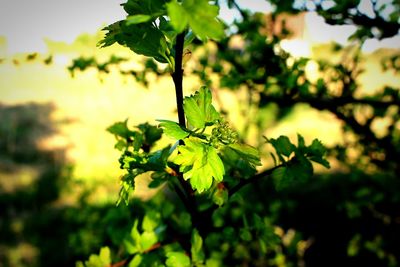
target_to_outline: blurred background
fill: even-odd
[[[316,168],[316,178],[269,191],[265,203],[266,208],[288,242],[288,250],[293,246],[306,266],[319,266],[330,257],[355,264],[368,262],[373,266],[398,266],[400,259],[400,196],[399,173],[400,133],[399,110],[400,67],[399,4],[380,1],[382,16],[397,26],[397,32],[385,34],[385,28],[370,28],[370,33],[355,23],[326,23],[327,14],[303,1],[286,1],[291,4],[286,7],[278,1],[244,1],[235,1],[242,9],[229,9],[228,2],[221,1],[221,19],[235,25],[228,29],[229,37],[218,44],[211,42],[204,45],[195,42],[191,48],[192,56],[185,66],[184,94],[188,95],[205,83],[211,87],[216,104],[244,140],[264,152],[262,169],[272,167],[271,148],[262,137],[275,138],[286,134],[294,143],[298,132],[308,141],[318,137],[329,149],[330,170]],[[112,243],[115,236],[122,235],[122,229],[134,216],[139,204],[115,207],[119,188],[119,152],[114,149],[115,138],[105,129],[115,122],[127,119],[130,126],[146,122],[156,125],[156,119],[176,120],[175,100],[173,83],[165,67],[133,54],[129,49],[115,45],[100,50],[96,45],[103,36],[102,27],[126,16],[117,1],[52,1],[34,2],[18,1],[0,2],[0,266],[72,266],[76,260],[84,258],[105,243]],[[341,1],[350,4],[366,17],[376,18],[375,1]],[[147,188],[148,178],[144,175],[138,181],[135,197],[145,200],[156,192]],[[285,261],[271,266],[297,266],[298,262],[287,256]],[[343,4],[342,13],[351,8]]]

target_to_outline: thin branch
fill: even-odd
[[[284,166],[285,165],[281,164],[257,174],[252,177],[248,179],[241,179],[238,184],[237,184],[228,191],[229,192],[229,196],[231,196],[234,194],[246,185],[252,183],[256,182],[258,180],[267,176],[271,175],[273,171]]]
[[[183,50],[185,34],[185,31],[177,35],[176,39],[175,50],[175,69],[172,75],[173,80],[175,85],[175,89],[177,106],[179,125],[183,127],[187,127],[186,126],[183,107],[183,73],[182,64]]]
[[[178,115],[179,125],[186,128],[185,116],[183,106],[183,70],[182,65],[183,51],[185,35],[185,30],[181,33],[176,36],[175,51],[175,69],[172,75],[175,87],[176,99]],[[197,221],[198,214],[193,190],[188,182],[183,179],[182,173],[179,173],[177,178],[181,186],[186,193],[186,197],[183,197],[182,192],[179,188],[175,188],[177,192],[183,203],[192,217],[192,221]],[[180,141],[180,146],[184,142]]]

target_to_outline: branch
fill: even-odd
[[[173,81],[174,81],[176,97],[178,115],[179,125],[186,128],[185,116],[183,106],[183,72],[182,63],[184,42],[185,34],[185,30],[181,33],[176,36],[175,51],[175,68],[172,74]],[[194,196],[194,192],[189,183],[183,179],[182,173],[178,173],[178,179],[181,186],[186,193],[186,197],[184,198],[180,189],[178,188],[174,188],[177,192],[183,203],[188,210],[192,217],[192,221],[197,221],[198,213],[196,208],[196,204]],[[180,140],[179,144],[181,145],[184,143]]]
[[[259,173],[248,179],[241,179],[238,184],[237,184],[229,190],[228,189],[229,194],[229,198],[243,187],[248,184],[255,182],[260,179],[265,177],[271,175],[273,171],[284,166],[283,163],[272,168],[266,170],[260,173]]]
[[[183,79],[183,72],[182,65],[183,49],[184,43],[185,31],[177,35],[176,39],[175,50],[175,69],[172,75],[173,80],[175,85],[175,89],[177,106],[179,125],[183,127],[187,127],[186,126],[183,107],[183,85],[182,87]]]

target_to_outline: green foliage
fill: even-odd
[[[111,263],[110,249],[108,247],[104,247],[100,249],[99,255],[94,255],[96,254],[91,255],[88,260],[83,263],[81,262],[77,262],[76,267],[100,267],[109,266]]]
[[[167,4],[168,15],[171,19],[171,23],[172,25],[178,33],[182,32],[188,25],[199,38],[203,40],[207,38],[215,39],[216,40],[221,39],[224,35],[223,26],[216,18],[219,12],[218,6],[212,5],[206,0],[184,0],[179,4],[177,0],[173,0]]]
[[[276,152],[277,156],[283,167],[275,170],[272,174],[272,176],[276,182],[278,189],[297,182],[306,182],[313,174],[313,170],[312,161],[321,164],[326,168],[330,168],[329,162],[325,159],[326,149],[318,139],[314,139],[311,145],[307,146],[305,144],[304,138],[298,134],[298,143],[297,147],[285,136],[281,136],[277,139],[267,139],[267,142],[273,146]]]
[[[172,138],[178,140],[184,139],[186,137],[191,133],[187,131],[177,123],[172,121],[164,120],[159,120],[157,121],[162,122],[158,125],[162,128],[163,128],[163,131],[167,136]]]
[[[183,104],[186,118],[187,118],[189,125],[189,129],[191,126],[198,129],[202,129],[209,125],[213,125],[220,117],[219,113],[215,109],[212,105],[212,99],[211,92],[207,87],[202,87],[196,94],[190,97],[186,97]]]
[[[168,252],[166,256],[167,256],[166,265],[168,267],[176,267],[174,266],[181,267],[187,267],[191,266],[190,262],[190,258],[183,252]]]
[[[128,129],[127,121],[116,123],[107,130],[117,138],[116,148],[122,152],[120,167],[126,171],[121,181],[122,185],[120,199],[129,204],[128,198],[135,185],[135,180],[141,174],[149,172],[152,180],[149,187],[156,188],[166,184],[158,193],[163,196],[154,210],[146,209],[142,221],[135,219],[131,231],[123,240],[123,253],[130,258],[129,266],[252,266],[289,266],[303,263],[302,255],[313,235],[304,237],[290,228],[292,221],[276,225],[278,216],[284,217],[300,206],[300,202],[292,203],[276,197],[311,188],[301,188],[303,184],[315,182],[313,164],[317,163],[326,168],[331,167],[325,156],[329,152],[317,138],[307,145],[302,135],[297,135],[297,146],[286,136],[266,139],[275,151],[272,155],[276,166],[260,171],[256,168],[262,164],[258,149],[243,143],[213,105],[211,90],[203,86],[194,94],[181,99],[181,66],[174,66],[181,62],[182,48],[193,40],[190,36],[196,35],[200,40],[212,39],[219,40],[217,52],[199,61],[202,69],[193,71],[207,84],[211,84],[210,72],[218,72],[221,77],[221,86],[233,89],[243,87],[249,90],[250,107],[268,108],[271,101],[283,106],[275,117],[283,118],[292,111],[293,104],[307,102],[312,108],[326,109],[353,126],[354,130],[366,141],[371,140],[378,146],[371,146],[371,152],[382,144],[389,151],[388,158],[399,154],[387,147],[387,141],[377,140],[373,134],[361,134],[370,128],[370,124],[361,125],[348,114],[353,114],[348,105],[352,101],[370,104],[371,98],[356,99],[355,94],[357,86],[349,66],[318,63],[322,72],[329,70],[334,74],[330,77],[320,77],[315,81],[310,81],[305,72],[309,59],[295,59],[279,48],[279,38],[289,34],[284,31],[277,37],[274,32],[271,37],[262,34],[265,18],[259,15],[250,16],[247,12],[238,8],[244,20],[234,22],[238,34],[244,38],[243,47],[236,49],[229,48],[230,37],[225,38],[223,25],[218,21],[218,1],[195,0],[171,1],[142,1],[132,0],[123,5],[128,14],[126,19],[106,27],[106,38],[99,43],[105,47],[116,42],[129,48],[134,52],[154,59],[161,63],[168,63],[176,87],[179,123],[160,119],[159,127],[141,124],[134,129]],[[335,23],[342,24],[358,15],[359,1],[340,3],[334,0],[328,9],[313,1],[316,10]],[[379,237],[372,240],[365,240],[365,249],[378,254],[383,258],[392,258],[383,252]],[[353,202],[346,202],[341,206],[352,219],[362,216],[362,209]],[[154,145],[164,134],[176,142],[158,150],[154,149]],[[360,238],[356,237],[349,241],[348,252],[353,256],[359,252]],[[296,12],[293,1],[286,1],[281,5],[276,1],[269,1],[279,6],[279,11]],[[373,36],[372,31],[361,26],[356,35]],[[327,81],[338,86],[340,93],[330,93]],[[387,90],[388,101],[398,101],[398,95]],[[175,193],[180,200],[171,205],[171,193]],[[254,120],[261,128],[262,118],[258,117]],[[228,1],[228,5],[238,7],[236,1]],[[376,112],[382,115],[387,111],[378,104],[382,108]],[[370,193],[361,191],[356,196],[361,197]],[[330,103],[337,100],[338,106]],[[254,123],[251,117],[248,124]],[[295,259],[293,264],[286,262]]]

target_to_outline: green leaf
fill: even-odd
[[[313,169],[312,165],[309,160],[302,156],[297,156],[288,162],[286,166],[277,169],[273,171],[272,176],[274,180],[277,190],[278,190],[292,186],[292,187],[298,185],[299,183],[306,182],[313,174]]]
[[[219,188],[213,193],[212,198],[213,201],[216,205],[220,206],[224,205],[228,200],[228,191],[224,188],[221,189]]]
[[[179,140],[183,139],[189,135],[189,132],[187,131],[177,123],[172,121],[164,120],[157,120],[161,122],[159,126],[163,128],[164,133],[168,136],[175,139]]]
[[[277,139],[269,139],[269,143],[271,143],[275,149],[278,155],[283,155],[287,157],[289,157],[291,153],[295,151],[296,147],[292,144],[287,136],[281,136]]]
[[[133,135],[133,131],[129,130],[127,126],[128,119],[124,120],[126,121],[115,123],[106,129],[110,133],[123,138],[126,139],[127,139]]]
[[[167,256],[166,265],[168,267],[188,267],[191,265],[190,260],[190,258],[183,252],[169,252],[165,255]]]
[[[141,236],[140,242],[141,252],[143,252],[151,248],[152,246],[158,242],[158,238],[155,232],[151,231],[146,231],[142,233]]]
[[[128,0],[126,3],[122,4],[123,7],[126,12],[130,15],[145,14],[143,15],[159,16],[164,14],[165,12],[165,4],[166,0]]]
[[[160,150],[156,151],[149,156],[147,164],[142,167],[148,171],[164,171],[167,165],[167,160],[170,154],[170,146],[168,146]]]
[[[150,146],[154,143],[161,138],[162,134],[162,130],[160,129],[156,126],[151,125],[148,123],[142,123],[144,124],[140,124],[136,127],[143,133],[144,137],[145,143]]]
[[[183,31],[187,24],[191,27],[193,31],[200,39],[204,40],[208,38],[217,40],[221,39],[224,35],[224,30],[223,26],[220,21],[218,21],[216,17],[218,16],[219,10],[218,6],[209,4],[209,1],[205,0],[183,0],[181,5],[175,0],[170,2],[167,6],[168,14],[171,20],[171,23],[175,29],[179,32]]]
[[[246,161],[250,163],[253,167],[262,165],[261,164],[259,152],[257,149],[249,145],[245,144],[233,143],[235,144],[230,144],[229,147],[233,149],[236,153],[238,153],[241,158]]]
[[[191,244],[191,250],[192,262],[195,264],[200,264],[204,262],[205,255],[202,249],[203,244],[203,240],[201,236],[199,234],[197,230],[198,229],[194,229],[192,233]]]
[[[134,24],[138,24],[150,21],[153,18],[149,15],[140,14],[136,15],[128,16],[126,19],[126,24],[129,25]]]
[[[102,247],[100,250],[100,251],[99,255],[91,254],[88,261],[85,261],[85,264],[81,263],[83,262],[77,262],[77,265],[75,266],[85,267],[83,266],[90,267],[101,267],[108,266],[111,264],[111,260],[110,249],[107,247]]]
[[[127,148],[127,144],[126,141],[122,140],[118,140],[114,147],[115,148],[120,151],[122,151]]]
[[[121,180],[121,187],[119,193],[119,198],[117,201],[116,205],[118,206],[123,200],[126,205],[130,204],[129,203],[129,197],[130,193],[134,190],[135,186],[135,181],[134,181],[136,176],[132,173],[128,173],[123,176]]]
[[[140,244],[139,246],[140,242],[141,239],[140,234],[137,228],[138,226],[138,220],[135,220],[134,224],[131,230],[130,235],[129,237],[124,239],[123,242],[124,245],[126,250],[129,254],[133,254],[138,252],[141,251]]]
[[[110,25],[104,28],[103,30],[107,31],[105,38],[98,43],[99,46],[104,47],[110,46],[116,42],[121,45],[129,47],[135,53],[153,58],[162,63],[168,63],[167,42],[163,33],[155,26],[151,22],[147,22],[139,24],[132,24],[128,25],[127,21],[123,20]]]
[[[167,8],[168,14],[171,20],[171,24],[175,30],[179,33],[181,33],[186,27],[188,23],[189,19],[188,13],[186,11],[182,5],[181,5],[175,0],[167,4]]]
[[[325,159],[323,158],[326,152],[326,149],[318,139],[314,139],[312,143],[308,148],[307,146],[307,155],[309,159],[322,165],[327,168],[330,168],[330,166],[329,162]]]
[[[206,125],[215,123],[220,117],[219,113],[215,109],[212,104],[212,95],[210,89],[203,87],[193,95],[189,97],[185,97],[184,102],[184,111],[187,119],[190,125],[196,128],[203,129]]]
[[[216,151],[215,148],[203,143],[199,139],[193,138],[187,138],[185,141],[185,145],[178,146],[179,153],[173,161],[176,164],[180,165],[180,171],[183,172],[183,178],[190,181],[191,186],[200,193],[210,188],[214,179],[218,182],[222,181],[225,172],[223,163]]]
[[[136,254],[132,260],[130,262],[128,266],[129,267],[139,267],[142,262],[142,255],[140,254]]]
[[[304,149],[305,147],[305,142],[303,136],[302,136],[299,134],[297,134],[298,140],[298,149]]]
[[[158,212],[152,211],[147,211],[146,214],[143,219],[142,226],[143,230],[148,231],[154,231],[155,228],[160,225],[161,221],[161,216]]]

